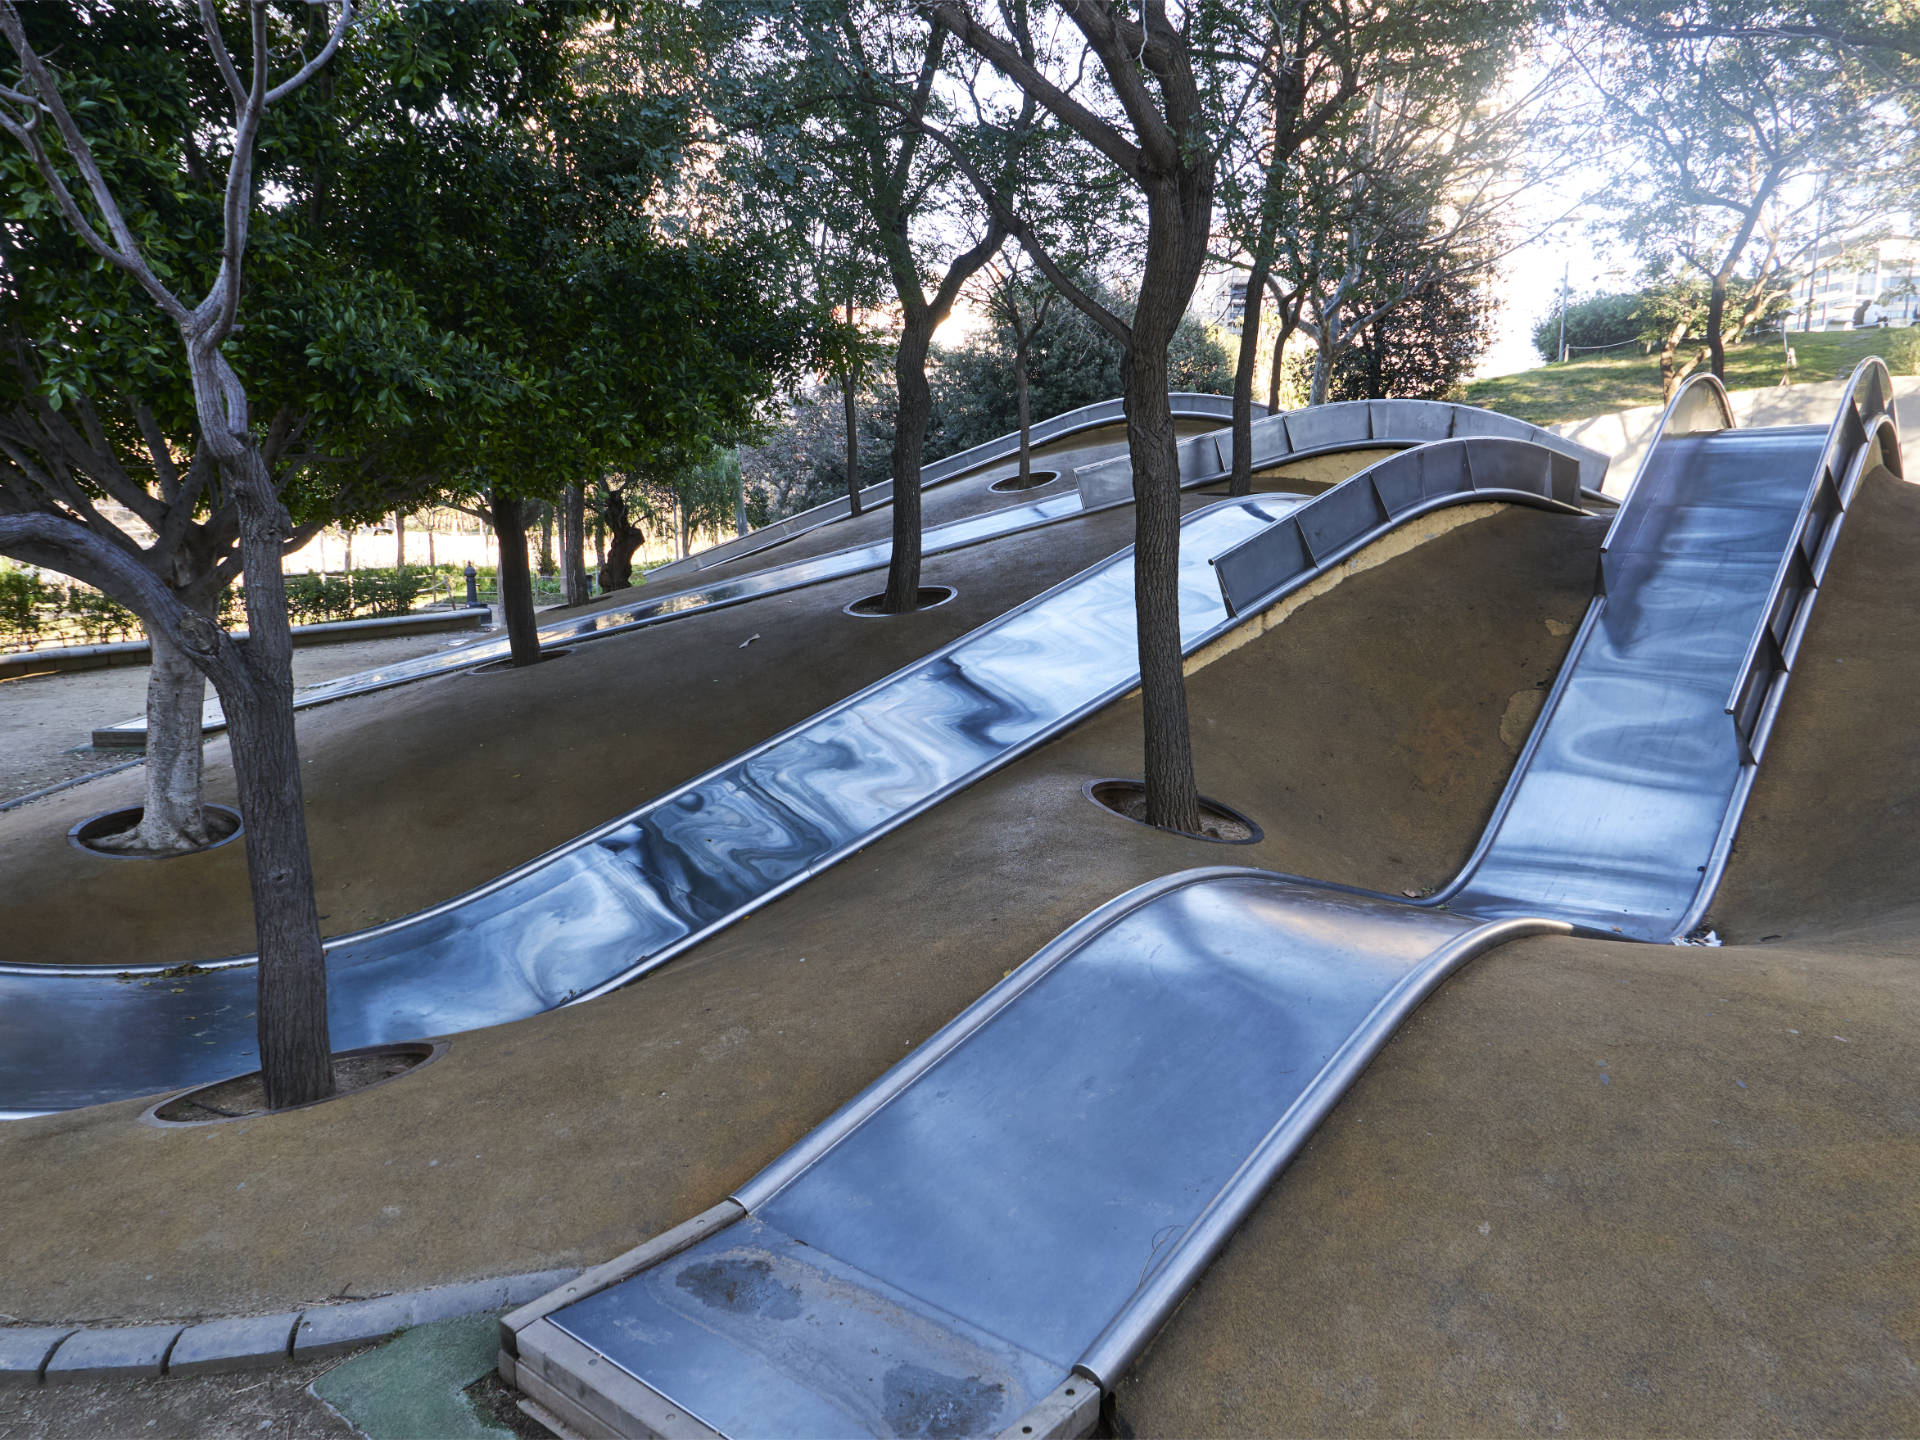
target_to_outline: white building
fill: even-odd
[[[1920,271],[1920,240],[1905,236],[1892,236],[1852,247],[1837,243],[1820,249],[1821,258],[1796,287],[1786,324],[1792,330],[1829,330],[1886,324],[1896,327],[1910,326],[1920,314],[1920,295],[1916,295],[1916,273]]]

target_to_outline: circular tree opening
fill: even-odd
[[[69,841],[77,848],[108,858],[142,860],[158,860],[199,853],[228,844],[242,832],[242,821],[238,812],[226,806],[208,805],[203,807],[202,814],[210,839],[207,844],[190,850],[163,852],[116,848],[113,842],[122,838],[129,839],[144,817],[144,807],[137,806],[97,814],[76,824],[68,832]]]
[[[954,588],[946,586],[922,586],[917,592],[917,605],[915,611],[896,613],[909,614],[937,607],[950,601],[958,594]],[[885,592],[881,592],[855,601],[845,607],[845,613],[863,618],[888,618],[893,612],[884,611]]]
[[[1168,833],[1224,844],[1253,844],[1264,838],[1261,828],[1247,816],[1219,802],[1204,796],[1200,798],[1201,830],[1197,835],[1148,824],[1145,786],[1142,782],[1117,779],[1090,781],[1083,790],[1096,803],[1130,821]]]
[[[208,1084],[164,1099],[142,1115],[143,1120],[156,1124],[212,1124],[282,1112],[268,1111],[261,1073],[257,1071]],[[436,1059],[448,1049],[448,1041],[394,1043],[339,1052],[331,1057],[336,1091],[328,1100],[369,1089],[407,1074]]]
[[[571,653],[571,647],[542,648],[536,660],[527,666],[517,666],[511,657],[504,657],[472,667],[466,673],[473,675],[487,675],[505,673],[518,669],[530,669],[534,665],[563,657]]]
[[[993,483],[988,487],[990,491],[998,493],[1019,492],[1038,488],[1052,483],[1061,478],[1061,472],[1054,470],[1037,470],[1031,470],[1028,477],[1024,480],[1016,473]]]

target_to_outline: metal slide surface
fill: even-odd
[[[1338,404],[1256,420],[1255,441],[1262,465],[1296,454],[1320,454],[1372,445],[1414,446],[1449,437],[1488,436],[1521,439],[1566,457],[1579,468],[1582,486],[1594,487],[1606,464],[1603,456],[1530,425],[1472,407],[1425,401],[1363,401]],[[891,542],[881,540],[621,607],[553,622],[539,630],[542,647],[588,641],[887,565]],[[1076,492],[995,509],[925,529],[922,553],[931,555],[1076,515],[1132,503],[1130,463],[1123,458],[1076,472],[1083,476],[1121,466],[1124,483],[1091,485],[1083,478]],[[294,706],[304,708],[461,670],[507,656],[510,644],[503,636],[341,677],[297,692]],[[1219,475],[1192,468],[1228,451],[1230,436],[1207,434],[1181,442],[1183,489],[1213,482]],[[1118,418],[1116,400],[1068,413],[1042,425],[1052,437]],[[94,731],[95,745],[144,744],[146,722],[143,714]],[[1176,395],[1181,415],[1214,413],[1203,402],[1229,403],[1215,396]],[[202,729],[213,732],[225,726],[218,697],[206,701]],[[973,460],[969,450],[942,465],[968,464],[947,473],[959,475],[994,456]],[[721,557],[731,560],[778,543],[774,540]],[[999,453],[1009,436],[975,449]],[[680,567],[668,565],[650,573],[655,580]],[[1284,453],[1272,447],[1297,443],[1302,448]]]
[[[1609,463],[1605,455],[1542,428],[1493,411],[1444,401],[1392,399],[1337,402],[1254,418],[1250,431],[1251,467],[1257,470],[1312,456],[1360,448],[1418,446],[1446,439],[1489,437],[1522,440],[1564,456],[1579,466],[1581,487],[1597,496]],[[1206,485],[1224,479],[1232,469],[1233,439],[1230,428],[1184,439],[1177,447],[1182,486]],[[1132,501],[1131,464],[1124,456],[1079,467],[1073,473],[1087,507]]]
[[[327,942],[330,1018],[336,1049],[451,1033],[524,1017],[615,986],[655,966],[1133,686],[1137,676],[1130,548],[701,777],[466,895],[402,921]],[[0,1113],[53,1110],[208,1081],[254,1068],[253,963],[249,956],[182,977],[135,969],[0,965]],[[1277,496],[1218,503],[1183,521],[1182,639],[1194,647],[1230,625],[1206,559],[1304,502]]]
[[[331,1030],[337,1049],[464,1031],[522,1017],[600,993],[642,974],[1133,688],[1138,678],[1131,547],[701,777],[467,894],[403,920],[327,942]],[[200,1083],[254,1068],[253,960],[242,956],[178,977],[147,968],[0,966],[0,1115],[58,1109]],[[1235,625],[1211,569],[1212,558],[1296,514],[1328,516],[1319,564],[1296,574],[1299,585],[1390,528],[1443,505],[1495,498],[1572,511],[1578,481],[1570,461],[1513,440],[1444,441],[1441,449],[1479,454],[1478,481],[1463,462],[1456,489],[1408,496],[1392,516],[1354,515],[1343,496],[1372,483],[1366,472],[1312,500],[1276,495],[1221,501],[1182,520],[1181,643],[1188,652]]]
[[[543,648],[603,638],[888,565],[892,541],[883,540],[705,584],[649,600],[548,623],[537,632]],[[293,704],[301,709],[465,669],[508,656],[511,643],[503,636],[354,673],[298,691]],[[922,555],[934,555],[1083,513],[1079,496],[1071,493],[997,509],[925,529]],[[144,743],[146,723],[144,715],[95,731],[96,737],[123,736],[132,744]],[[204,705],[203,729],[211,732],[224,728],[224,713],[217,697]]]
[[[741,536],[717,544],[688,557],[656,568],[651,574],[658,577],[684,574],[751,555],[850,514],[850,501],[844,495]],[[1019,454],[1019,437],[1016,431],[922,466],[922,489],[932,488]],[[1124,419],[1124,401],[1116,398],[1094,403],[1050,417],[1029,427],[1029,446],[1043,446],[1085,431],[1111,425]],[[1231,418],[1231,397],[1171,391],[1168,398],[1174,420]],[[862,490],[863,509],[888,504],[893,496],[891,479]],[[1258,414],[1266,414],[1264,405],[1255,404]]]
[[[1394,1027],[1453,966],[1517,934],[1575,929],[1653,941],[1684,933],[1710,898],[1846,511],[1865,472],[1900,469],[1884,368],[1862,370],[1833,426],[1737,432],[1717,381],[1682,390],[1607,538],[1597,596],[1483,840],[1459,880],[1425,904],[1251,871],[1196,871],[1139,887],[1070,929],[731,1198],[740,1216],[606,1288],[505,1325],[512,1363],[577,1425],[630,1433],[592,1369],[604,1360],[699,1426],[728,1436],[1088,1433],[1092,1409],[1063,1399],[1071,1382],[1110,1390],[1242,1217]],[[1488,470],[1480,455],[1437,445],[1385,461],[1214,560],[1224,604],[1237,611],[1268,605],[1348,535]]]
[[[1455,966],[1504,939],[1563,927],[1536,921],[1483,921],[1247,870],[1192,871],[1133,890],[1065,932],[733,1198],[749,1216],[628,1281],[553,1313],[551,1323],[725,1436],[992,1435],[1011,1426],[1076,1371],[1111,1385],[1335,1099],[1403,1018]],[[518,1365],[540,1370],[540,1335],[521,1333]]]
[[[1862,365],[1833,425],[1736,430],[1719,382],[1705,375],[1675,397],[1666,432],[1650,450],[1603,546],[1598,593],[1486,834],[1462,877],[1438,898],[1458,909],[1486,915],[1550,913],[1592,933],[1653,942],[1684,938],[1697,926],[1718,883],[1790,663],[1763,663],[1772,636],[1796,649],[1846,509],[1870,463],[1899,470],[1886,371],[1877,360]]]

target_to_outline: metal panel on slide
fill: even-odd
[[[1192,871],[1130,891],[1060,936],[734,1198],[752,1214],[628,1281],[553,1312],[548,1322],[726,1436],[992,1434],[1011,1426],[1076,1369],[1110,1385],[1335,1097],[1411,1008],[1449,971],[1492,943],[1554,927],[1548,922],[1484,922],[1249,870]],[[518,1333],[519,1354],[540,1354],[543,1330]]]

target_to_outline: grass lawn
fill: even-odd
[[[1471,382],[1464,387],[1467,402],[1539,424],[1579,419],[1633,406],[1659,403],[1661,395],[1658,355],[1642,355],[1631,349]],[[1878,353],[1895,374],[1920,373],[1920,328],[1796,333],[1789,336],[1798,358],[1795,383],[1817,383],[1846,377],[1861,359]],[[1770,387],[1779,383],[1783,368],[1778,335],[1742,344],[1728,349],[1726,383],[1730,390]]]

